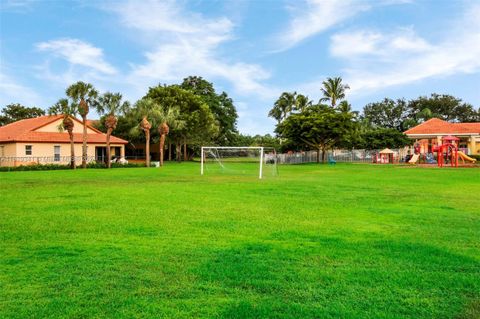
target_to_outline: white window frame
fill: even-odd
[[[61,146],[59,145],[54,145],[54,160],[55,162],[59,162],[61,157]],[[57,147],[58,149],[58,153],[56,153]]]

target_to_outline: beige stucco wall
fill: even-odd
[[[27,165],[37,163],[43,164],[47,163],[64,164],[68,164],[70,161],[70,143],[9,143],[0,145],[4,147],[4,158],[0,162],[0,166],[10,166]],[[93,160],[95,156],[95,147],[105,147],[105,144],[89,144],[87,148],[87,154],[89,160]],[[78,142],[75,146],[76,163],[81,163],[82,149],[82,144]],[[54,146],[60,146],[60,161],[54,161]],[[25,155],[25,145],[32,145],[32,155]],[[124,155],[124,145],[120,144],[111,144],[111,150],[115,147],[121,147],[121,155]],[[14,159],[10,158],[12,157],[17,157]]]
[[[4,144],[0,144],[0,156],[8,157],[12,156],[16,156],[16,145],[13,143],[8,143]],[[3,156],[2,154],[3,151]]]
[[[62,123],[62,119],[58,119],[60,120],[55,121],[36,130],[34,131],[41,132],[57,132],[59,131],[59,127]],[[81,122],[74,120],[74,128],[73,132],[76,133],[83,133],[83,126]],[[97,132],[96,132],[91,129],[87,127],[87,134],[97,134]]]
[[[476,137],[472,137],[471,143],[472,153],[473,154],[480,154],[480,136]]]

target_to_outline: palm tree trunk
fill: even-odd
[[[146,157],[146,167],[150,167],[150,131],[148,128],[146,131],[145,129],[146,143],[145,147]]]
[[[319,147],[317,150],[316,162],[319,163],[320,163],[320,153],[321,149]]]
[[[169,145],[168,160],[171,161],[172,159],[172,144],[170,141]]]
[[[165,134],[162,134],[160,137],[160,147],[159,151],[160,157],[160,166],[163,166],[164,152],[165,136]]]
[[[82,155],[82,168],[84,168],[84,170],[87,166],[87,131],[86,120],[86,116],[84,116],[82,117],[83,121],[83,136]]]
[[[184,154],[184,161],[187,161],[188,157],[187,159],[187,142],[185,137],[184,139],[184,149],[183,154],[184,152],[183,156]]]
[[[73,132],[69,132],[70,141],[70,145],[71,151],[70,149],[71,154],[70,165],[71,169],[76,169],[75,158],[75,152],[74,141],[74,137]]]
[[[176,158],[177,162],[180,162],[181,158],[181,145],[182,144],[178,143],[176,145]]]
[[[107,168],[111,168],[111,162],[110,157],[111,159],[110,148],[110,138],[112,131],[113,130],[109,128],[108,130],[107,128],[106,141],[106,150],[107,164]]]

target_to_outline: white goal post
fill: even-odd
[[[239,147],[201,146],[201,167],[200,171],[201,175],[204,175],[207,160],[210,160],[223,170],[227,170],[233,162],[241,165],[243,163],[258,163],[258,178],[262,179],[264,175],[264,169],[268,159],[268,163],[274,164],[276,169],[277,158],[276,153],[274,148],[266,147]]]

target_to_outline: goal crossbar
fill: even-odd
[[[258,147],[254,146],[242,147],[220,146],[202,146],[201,149],[201,175],[204,175],[205,155],[205,150],[209,150],[213,149],[220,150],[258,150],[260,154],[259,167],[259,174],[258,172],[259,179],[262,179],[263,175],[263,170],[264,152],[265,150],[269,150],[273,149],[275,152],[275,149],[270,147]]]

